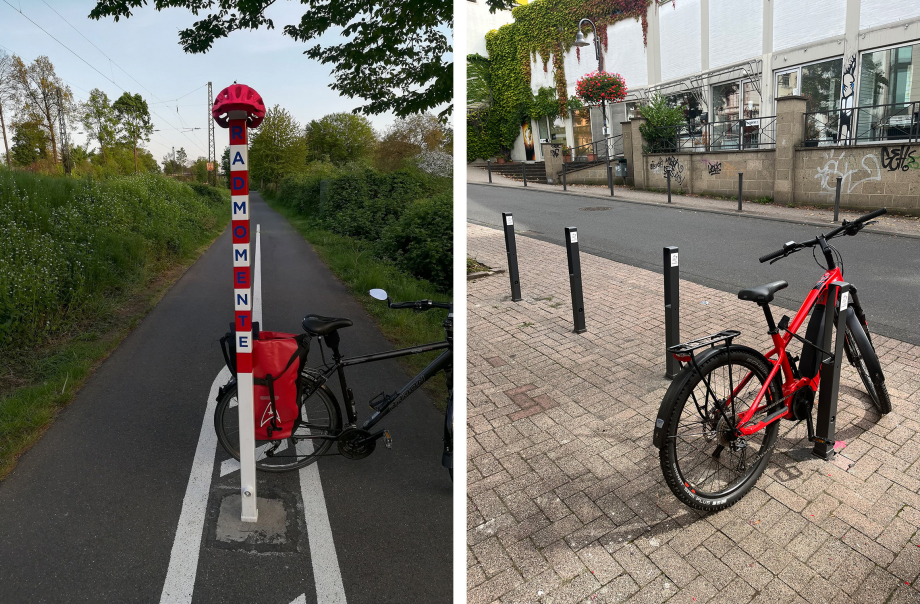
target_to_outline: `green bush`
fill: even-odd
[[[0,351],[12,347],[26,349],[71,329],[104,299],[145,278],[148,269],[189,254],[210,237],[221,215],[229,213],[229,205],[221,195],[203,197],[184,184],[148,173],[99,181],[35,175],[27,172],[0,171],[0,347]]]
[[[442,194],[433,198],[420,200],[412,203],[398,219],[383,229],[380,244],[380,255],[394,261],[398,268],[431,282],[444,292],[452,288],[452,248],[453,234],[452,221],[453,207],[451,194]]]
[[[331,170],[318,166],[310,172],[287,177],[281,180],[278,195],[283,204],[309,217],[320,227],[334,233],[367,241],[378,258],[391,261],[399,268],[419,278],[429,280],[445,292],[451,288],[452,260],[452,179],[430,175],[414,167],[390,172],[380,172],[357,165]]]
[[[685,117],[682,110],[678,107],[672,107],[662,95],[656,93],[647,104],[639,107],[640,115],[648,121],[639,127],[644,140],[643,153],[654,153],[675,151],[678,126],[684,123]]]

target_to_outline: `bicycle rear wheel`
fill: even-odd
[[[341,413],[334,398],[326,389],[321,387],[308,398],[301,401],[301,423],[295,429],[290,438],[274,441],[255,440],[257,470],[272,472],[284,472],[304,467],[314,462],[328,451],[334,441],[330,439],[319,439],[310,437],[336,435],[341,431]],[[215,412],[215,429],[220,443],[230,455],[239,461],[239,419],[237,390],[235,385],[226,391],[218,402]]]
[[[737,418],[750,408],[772,369],[769,362],[760,353],[745,347],[732,346],[730,352],[724,348],[703,360],[697,372],[691,364],[685,367],[676,379],[687,378],[686,383],[673,400],[663,402],[672,406],[666,421],[665,440],[660,449],[660,462],[666,482],[677,498],[692,508],[708,512],[714,512],[731,506],[743,497],[755,484],[767,465],[778,434],[778,420],[750,436],[735,437],[730,426],[737,423]],[[750,423],[755,423],[778,409],[782,397],[775,379]]]
[[[845,352],[849,361],[856,369],[873,404],[881,414],[888,414],[892,409],[891,402],[882,371],[875,350],[862,326],[848,316],[844,346]],[[870,366],[876,368],[875,372],[869,370]]]

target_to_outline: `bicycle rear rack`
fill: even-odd
[[[731,344],[732,340],[740,335],[740,332],[736,330],[724,330],[717,333],[675,345],[666,349],[679,361],[682,362],[690,362],[693,351],[707,346],[714,347],[715,345],[724,341],[727,346]]]

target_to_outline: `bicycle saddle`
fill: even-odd
[[[782,280],[741,290],[737,293],[740,300],[754,301],[761,305],[766,304],[772,301],[776,292],[787,287],[788,283],[783,280]]]
[[[319,336],[325,336],[332,333],[341,328],[352,326],[353,322],[349,319],[343,318],[328,317],[312,314],[308,314],[303,318],[302,325],[303,329],[308,333]]]

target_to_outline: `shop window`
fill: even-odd
[[[920,61],[920,45],[909,45],[884,50],[862,53],[859,76],[858,116],[855,136],[857,140],[884,140],[910,137],[912,123],[918,122],[917,107],[911,103],[920,99],[920,78],[913,78],[913,59]]]

